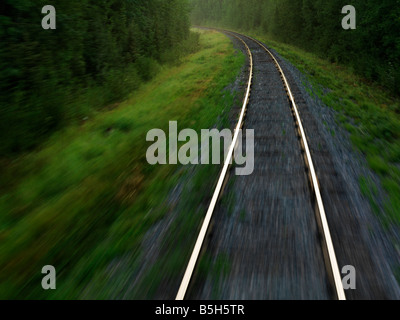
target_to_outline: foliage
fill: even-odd
[[[188,6],[186,0],[74,0],[68,1],[56,0],[50,1],[56,10],[56,30],[42,30],[41,21],[45,15],[41,13],[42,7],[50,3],[43,0],[5,0],[0,3],[0,67],[2,71],[0,75],[0,155],[19,153],[35,146],[51,133],[71,120],[86,117],[89,111],[121,99],[138,86],[142,81],[150,79],[157,71],[157,61],[166,62],[163,58],[167,52],[189,38]],[[81,104],[84,99],[88,104]]]
[[[108,112],[99,112],[85,122],[67,126],[51,136],[42,147],[19,157],[10,164],[1,168],[0,183],[0,299],[76,299],[151,298],[151,294],[166,277],[180,278],[196,237],[196,230],[201,223],[212,188],[219,166],[211,165],[183,168],[178,165],[150,166],[146,160],[146,150],[153,142],[146,142],[146,133],[153,128],[160,128],[168,133],[168,122],[173,119],[179,122],[179,130],[190,127],[199,133],[202,128],[210,128],[222,121],[229,123],[226,112],[241,95],[237,97],[226,88],[235,81],[245,59],[244,55],[235,51],[229,38],[217,33],[203,33],[200,38],[200,51],[182,58],[180,66],[164,66],[152,80],[140,86],[133,96]],[[158,267],[148,271],[137,285],[132,287],[144,236],[155,223],[161,220],[169,209],[179,215],[163,238]],[[57,269],[57,290],[43,290],[41,268],[49,263]],[[177,201],[178,209],[170,201],[170,192],[177,186],[177,181],[189,181],[180,198],[186,201]],[[178,180],[185,171],[189,178]]]
[[[247,31],[256,30],[266,33],[275,40],[298,46],[331,61],[349,65],[359,74],[384,85],[400,95],[400,0],[369,1],[353,0],[350,4],[356,8],[357,14],[357,30],[342,30],[341,21],[344,16],[341,12],[343,7],[349,3],[343,0],[196,0],[191,0],[193,24],[217,26]]]

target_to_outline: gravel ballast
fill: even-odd
[[[189,298],[194,299],[254,300],[265,299],[329,299],[333,297],[325,269],[319,237],[306,176],[288,100],[278,73],[270,58],[252,41],[246,40],[253,52],[255,71],[251,95],[244,129],[255,129],[255,169],[252,175],[233,177],[233,172],[216,210],[204,253],[209,263],[208,275],[198,274],[192,284]],[[368,169],[366,159],[352,147],[348,134],[335,120],[336,113],[320,101],[316,95],[310,96],[314,89],[303,74],[287,61],[271,50],[280,63],[292,89],[305,129],[319,181],[338,262],[340,269],[348,265],[354,266],[356,271],[356,290],[346,290],[346,299],[400,299],[400,289],[393,272],[400,264],[398,247],[399,239],[397,229],[384,229],[372,211],[368,200],[362,195],[359,185],[359,177],[367,177],[379,184],[379,179]]]

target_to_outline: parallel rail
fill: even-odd
[[[239,130],[243,125],[249,99],[250,95],[253,73],[253,57],[249,47],[243,38],[245,38],[256,43],[267,52],[272,59],[281,77],[290,102],[304,155],[304,159],[309,175],[310,185],[315,199],[315,210],[316,218],[322,238],[322,244],[326,268],[337,299],[340,300],[346,300],[339,269],[326,215],[318,180],[307,139],[298,108],[286,77],[280,65],[275,57],[270,50],[265,47],[262,43],[255,39],[235,32],[224,30],[217,30],[224,33],[232,35],[244,44],[250,60],[250,70],[247,88],[239,120],[235,130],[234,138],[227,156],[203,224],[187,267],[177,295],[175,300],[183,300],[185,296],[197,262],[217,201],[222,189],[232,158],[237,142]]]
[[[248,103],[249,102],[253,73],[253,56],[248,46],[243,40],[236,36],[234,36],[243,43],[249,56],[250,62],[250,67],[249,76],[246,93],[238,122],[235,129],[233,140],[231,144],[222,170],[210,204],[197,239],[190,259],[188,264],[182,281],[175,300],[183,300],[185,296],[188,287],[202,247],[217,201],[220,194],[230,165],[232,160],[234,151],[238,141],[239,132],[243,125]]]

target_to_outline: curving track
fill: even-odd
[[[224,289],[219,298],[228,299],[346,299],[326,216],[317,176],[299,111],[288,82],[282,69],[272,53],[262,44],[256,40],[240,34],[224,31],[223,32],[236,38],[244,45],[249,56],[249,77],[245,96],[234,138],[203,224],[185,273],[176,299],[181,300],[187,297],[195,299],[207,299],[214,298],[207,283],[213,279],[196,279],[195,269],[202,251],[209,251],[216,255],[223,253],[228,255],[232,261],[229,274],[224,278]],[[235,187],[242,196],[238,200],[245,215],[240,223],[216,221],[210,236],[210,225],[214,213],[218,208],[218,202],[237,140],[238,129],[242,127],[255,130],[255,171],[251,176],[235,177]],[[209,242],[203,247],[208,236]]]

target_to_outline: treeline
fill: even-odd
[[[2,0],[0,7],[0,155],[24,151],[35,146],[53,131],[60,127],[71,119],[83,119],[94,107],[101,107],[124,97],[142,82],[149,79],[157,70],[157,64],[177,59],[182,51],[182,46],[194,36],[189,33],[189,12],[187,0]],[[46,5],[52,5],[56,10],[56,30],[43,30],[41,8]]]
[[[194,24],[225,27],[244,31],[255,30],[266,33],[275,40],[295,45],[333,61],[349,65],[358,73],[369,79],[379,82],[399,94],[400,90],[400,2],[396,0],[388,0],[372,1],[354,0],[350,2],[346,0],[191,0],[192,12],[192,20]],[[357,30],[343,30],[341,23],[344,16],[341,12],[343,7],[349,4],[353,5],[357,12]]]

